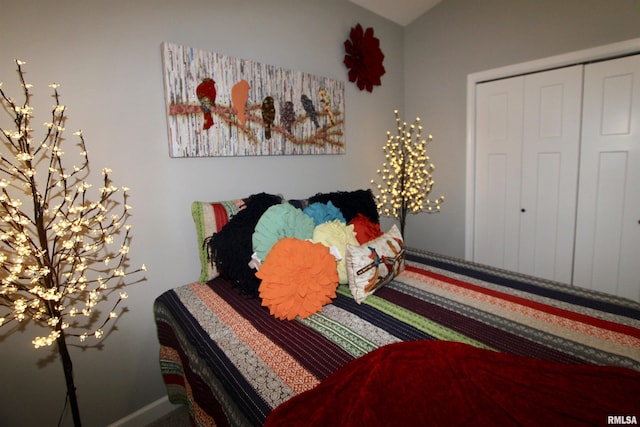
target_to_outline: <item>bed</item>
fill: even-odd
[[[236,283],[220,275],[209,278],[204,268],[200,280],[166,291],[155,300],[154,311],[160,348],[160,367],[170,401],[188,406],[193,426],[318,425],[550,425],[604,425],[618,421],[631,423],[640,417],[640,304],[634,301],[493,268],[416,249],[404,248],[402,270],[361,302],[356,301],[348,284],[339,284],[332,299],[316,313],[291,320],[277,319],[261,302],[261,298],[241,292]],[[218,225],[199,226],[199,239],[229,219],[220,220],[220,206],[231,218],[244,203],[236,201],[218,204]],[[203,213],[193,203],[194,220]]]

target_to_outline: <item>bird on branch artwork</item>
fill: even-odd
[[[165,92],[167,103],[171,155],[175,157],[242,155],[341,154],[345,152],[344,83],[305,73],[170,44],[164,44],[165,72]]]
[[[260,144],[259,135],[255,135],[248,126],[252,125],[264,128],[264,139],[271,139],[272,132],[280,135],[287,140],[294,144],[299,145],[309,144],[322,146],[326,144],[344,146],[343,142],[338,139],[343,133],[340,127],[343,123],[339,118],[342,112],[335,110],[331,110],[329,98],[323,87],[319,92],[321,111],[317,110],[311,98],[305,94],[301,95],[299,104],[302,110],[298,116],[295,111],[295,104],[290,101],[286,101],[282,110],[277,113],[273,97],[267,97],[259,104],[246,105],[250,87],[246,80],[239,81],[233,88],[239,86],[237,90],[231,92],[231,105],[215,104],[216,95],[215,80],[206,77],[197,88],[197,95],[200,105],[195,106],[174,105],[170,110],[169,115],[191,114],[202,115],[202,129],[206,131],[215,125],[214,115],[218,118],[223,125],[236,127],[250,141],[255,144]],[[317,131],[312,135],[303,138],[295,136],[295,126],[308,121],[312,122]],[[324,125],[320,125],[320,120],[327,121]],[[280,119],[276,123],[276,115]]]

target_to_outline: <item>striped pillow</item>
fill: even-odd
[[[192,202],[191,209],[193,218],[196,228],[199,255],[201,264],[201,271],[198,281],[204,283],[218,276],[218,272],[213,261],[208,259],[207,250],[205,243],[205,239],[220,231],[236,213],[244,207],[245,201],[240,199],[218,202],[206,202],[196,201]]]

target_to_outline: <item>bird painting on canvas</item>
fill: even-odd
[[[238,82],[232,87],[231,92],[231,97],[232,105],[235,111],[239,121],[242,126],[244,127],[246,123],[246,117],[245,113],[246,105],[248,99],[250,87],[249,83],[243,79]]]
[[[215,81],[210,78],[206,78],[196,87],[196,95],[200,103],[204,116],[204,122],[203,129],[206,130],[210,128],[214,123],[211,110],[215,105],[216,95],[216,90]]]

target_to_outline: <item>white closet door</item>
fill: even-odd
[[[577,224],[574,272],[574,284],[626,297],[640,301],[640,55],[586,65],[585,73],[584,106]]]
[[[474,244],[474,261],[511,270],[518,270],[518,241],[520,206],[520,182],[522,135],[523,77],[517,77],[491,82],[483,83],[476,86],[476,174]]]
[[[522,185],[519,254],[519,272],[571,284],[572,277],[576,203],[577,193],[583,65],[570,67],[527,75],[524,84],[524,116],[522,164]]]

